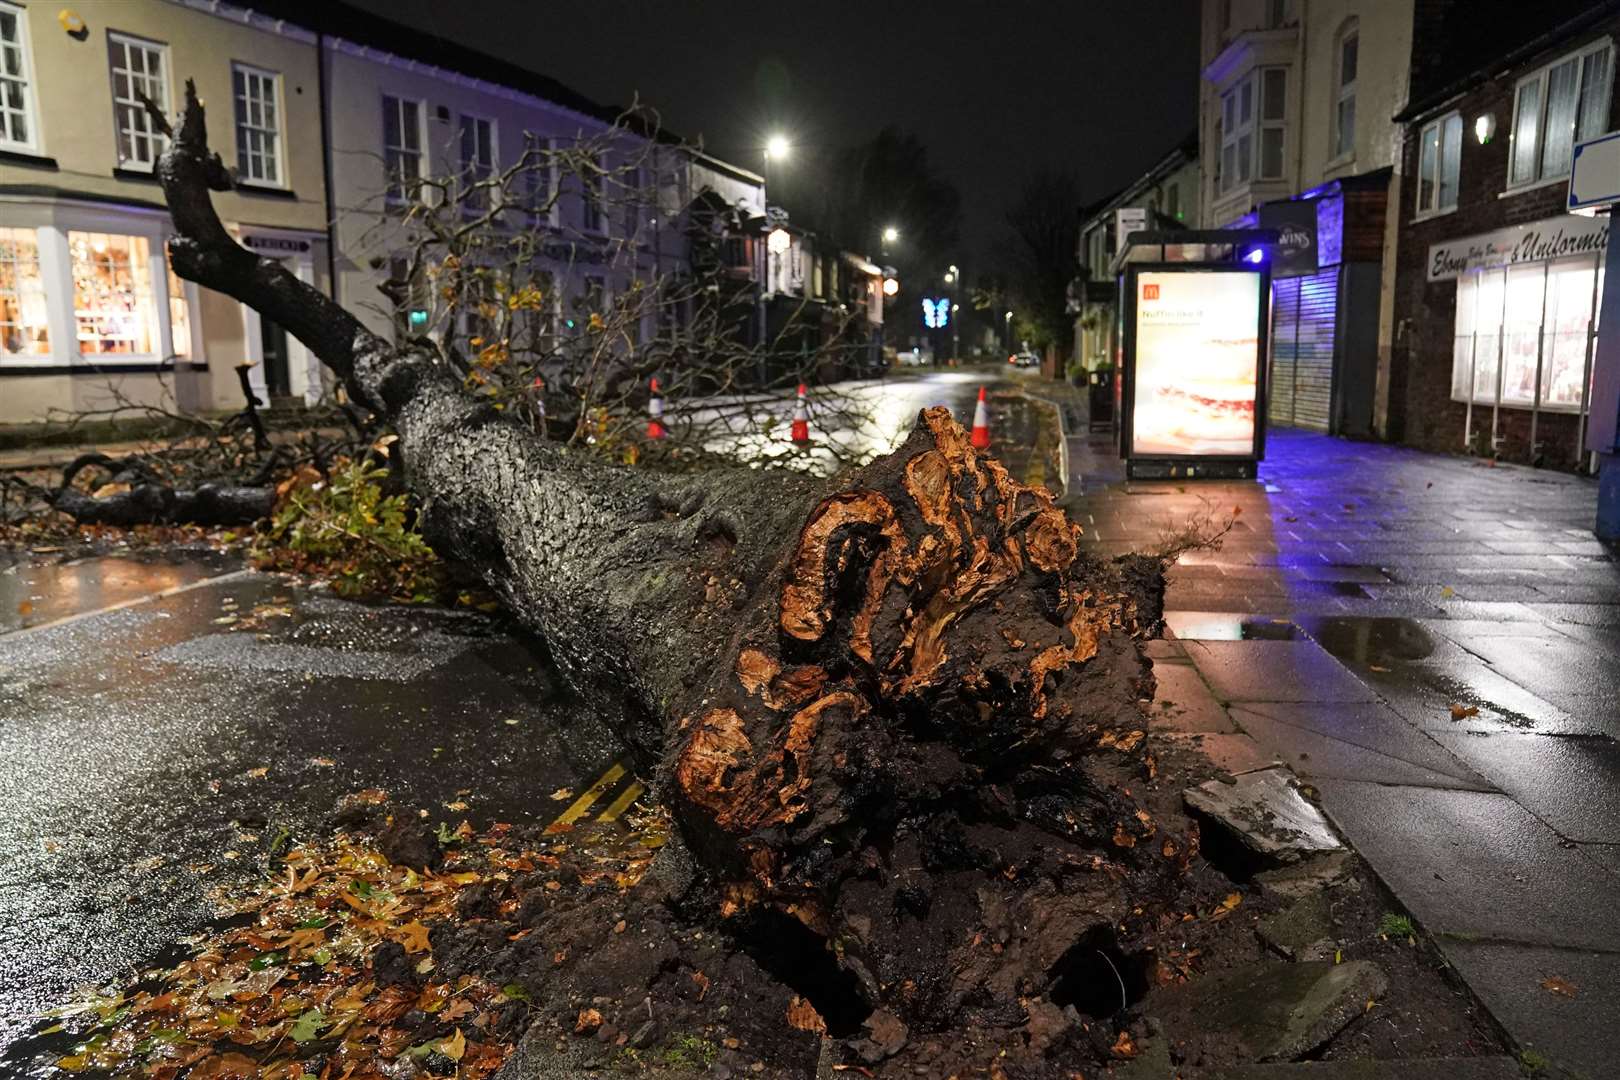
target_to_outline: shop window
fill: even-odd
[[[40,270],[37,235],[33,229],[0,228],[0,356],[49,355],[50,347],[46,293]]]
[[[1528,408],[1537,404],[1537,367],[1540,371],[1540,408],[1573,412],[1580,408],[1594,317],[1594,298],[1601,287],[1601,272],[1592,259],[1584,257],[1548,263],[1537,263],[1467,275],[1459,279],[1453,357],[1452,398],[1468,401],[1470,382],[1475,405]]]
[[[1335,143],[1335,157],[1351,157],[1355,150],[1355,129],[1356,95],[1359,44],[1358,25],[1356,19],[1350,19],[1340,32],[1337,51],[1337,70],[1334,123]]]
[[[163,113],[169,111],[167,45],[109,32],[108,43],[119,165],[150,168],[167,143],[154,127],[140,96],[148,97]]]
[[[1421,216],[1446,212],[1457,208],[1460,174],[1460,155],[1463,125],[1460,114],[1453,113],[1422,126],[1419,139],[1420,155],[1416,213]]]
[[[493,120],[463,113],[459,118],[459,158],[462,193],[462,212],[465,217],[477,217],[489,206],[489,188],[478,186],[486,183],[493,177],[495,156],[495,134]]]
[[[175,358],[189,361],[193,359],[193,351],[190,306],[187,296],[186,284],[166,261],[167,273],[167,295],[170,313],[171,351]]]
[[[26,37],[26,18],[23,9],[9,3],[0,3],[0,147],[30,150],[36,147],[29,50]]]
[[[240,64],[232,64],[232,71],[238,156],[238,173],[242,179],[277,186],[284,184],[284,174],[281,164],[280,120],[278,98],[279,75]]]
[[[1516,87],[1510,157],[1509,187],[1525,186],[1565,176],[1570,172],[1574,142],[1603,134],[1608,120],[1608,104],[1612,75],[1612,48],[1606,40],[1561,58],[1520,80]]]
[[[385,95],[382,100],[383,116],[383,154],[386,173],[386,203],[391,207],[404,206],[418,197],[420,181],[424,178],[424,160],[422,122],[422,104],[418,101]]]
[[[68,235],[78,346],[81,355],[151,355],[154,351],[156,319],[151,272],[149,241],[145,237],[71,231]]]

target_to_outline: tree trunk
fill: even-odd
[[[1023,998],[1061,994],[1076,949],[1104,950],[1166,875],[1184,870],[1196,844],[1159,834],[1125,789],[1143,776],[1140,700],[1151,695],[1151,673],[1136,640],[1159,628],[1163,568],[1156,559],[1099,560],[1078,550],[1079,531],[1044,491],[1021,486],[995,461],[976,452],[944,409],[927,409],[901,449],[834,483],[745,469],[674,478],[605,464],[545,443],[468,396],[427,347],[386,345],[329,299],[231,241],[214,215],[207,189],[229,182],[207,147],[202,110],[189,83],[184,125],[157,167],[179,234],[170,246],[178,273],[247,303],[293,332],[342,378],[352,396],[390,419],[427,536],[441,553],[477,569],[518,617],[541,634],[568,679],[612,705],[627,741],[655,776],[697,871],[675,897],[689,910],[732,919],[741,932],[802,945],[804,979],[839,989],[819,1003],[846,1027],[881,1008],[908,1025],[938,1028],[982,1014],[1017,1023]]]

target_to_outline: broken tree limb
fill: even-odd
[[[179,235],[170,243],[178,273],[248,304],[286,327],[395,428],[406,480],[422,504],[421,526],[439,552],[475,569],[521,620],[540,633],[566,677],[604,702],[657,784],[699,872],[667,893],[687,914],[726,921],[745,939],[798,942],[803,960],[781,972],[845,1031],[872,1015],[883,1030],[944,1029],[982,1017],[1016,1025],[1030,1000],[1074,998],[1075,950],[1121,947],[1153,923],[1166,885],[1196,853],[1196,837],[1168,837],[1128,793],[1144,777],[1141,700],[1152,696],[1151,667],[1137,644],[1159,630],[1164,568],[1157,558],[1100,559],[1081,550],[1078,529],[1043,490],[1024,487],[974,447],[944,409],[927,410],[899,450],[836,482],[736,468],[677,478],[613,466],[543,442],[501,413],[472,400],[430,345],[391,346],[276,262],[239,248],[214,216],[209,194],[225,173],[207,147],[202,107],[188,83],[183,124],[157,166]]]

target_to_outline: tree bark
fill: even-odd
[[[655,776],[697,871],[671,893],[687,910],[730,920],[741,934],[803,943],[803,980],[822,978],[820,1007],[831,1015],[846,997],[845,1027],[880,1009],[914,1028],[1022,1016],[1020,999],[1060,994],[1071,949],[1107,945],[1169,875],[1183,871],[1196,843],[1160,834],[1126,791],[1143,774],[1140,699],[1151,696],[1151,673],[1137,640],[1159,630],[1163,566],[1149,558],[1102,561],[1079,550],[1079,531],[1044,491],[1017,484],[997,462],[975,451],[944,409],[927,409],[901,449],[836,482],[742,469],[675,478],[613,466],[547,444],[468,396],[429,349],[385,344],[330,299],[232,241],[214,214],[208,191],[229,181],[207,146],[203,110],[188,83],[184,124],[157,166],[179,235],[170,244],[178,273],[253,306],[299,338],[364,402],[394,424],[408,484],[421,502],[423,530],[440,553],[475,568],[518,618],[541,634],[567,678],[611,705],[628,743]]]

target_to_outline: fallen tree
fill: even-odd
[[[183,122],[157,166],[177,232],[169,247],[178,274],[245,302],[295,335],[340,377],[352,398],[390,422],[425,533],[441,553],[475,569],[518,618],[538,632],[572,683],[610,706],[684,841],[661,853],[660,889],[686,917],[725,921],[741,939],[794,950],[811,999],[839,1035],[866,1032],[879,1057],[897,1029],[945,1031],[979,1022],[1012,1029],[1080,998],[1076,980],[1125,978],[1089,959],[1119,957],[1150,942],[1174,879],[1196,852],[1196,837],[1169,835],[1129,794],[1153,767],[1143,756],[1141,700],[1152,695],[1151,668],[1138,643],[1159,630],[1163,564],[1151,557],[1103,561],[1081,550],[1078,530],[1044,491],[1017,484],[997,462],[975,451],[944,409],[928,409],[899,450],[835,481],[746,469],[673,477],[615,466],[543,441],[468,393],[431,347],[385,343],[329,298],[229,238],[209,197],[231,180],[207,144],[203,109],[189,84]]]

